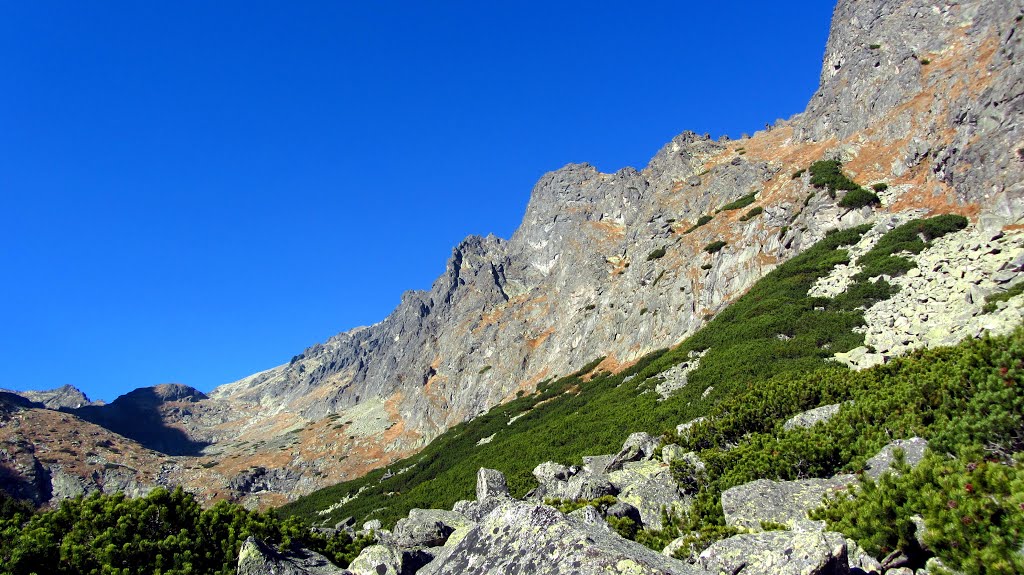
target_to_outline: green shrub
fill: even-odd
[[[869,47],[869,49],[876,50],[881,48],[881,45],[879,44],[870,44]]]
[[[854,279],[858,281],[883,274],[893,276],[900,275],[915,266],[912,261],[894,255],[902,252],[919,253],[928,247],[931,241],[949,233],[961,230],[967,226],[968,220],[962,216],[949,214],[922,220],[916,220],[902,225],[889,232],[879,240],[872,250],[860,257],[857,262],[863,269]]]
[[[711,254],[716,253],[722,249],[727,245],[727,242],[719,240],[710,243],[704,247],[704,251]]]
[[[968,575],[997,574],[1014,574],[1024,572],[1024,557],[1018,551],[1024,542],[1024,467],[1019,463],[1007,463],[967,457],[951,458],[930,454],[913,470],[902,469],[901,475],[885,474],[876,482],[864,478],[855,494],[840,497],[815,513],[814,517],[826,520],[830,530],[837,530],[856,540],[866,551],[880,557],[896,550],[902,550],[920,568],[929,554],[918,545],[914,516],[922,517],[926,528],[923,538],[928,550],[936,555],[948,566]]]
[[[698,219],[696,223],[684,232],[684,234],[687,234],[706,224],[712,220],[714,216],[708,215],[703,215]]]
[[[651,261],[659,259],[666,255],[666,249],[663,247],[656,249],[649,253],[647,257],[647,261]]]
[[[840,161],[836,160],[820,160],[813,163],[809,169],[811,176],[810,182],[813,187],[820,189],[827,189],[832,197],[839,191],[848,191],[857,189],[860,187],[843,173],[841,169],[842,165]]]
[[[763,213],[763,208],[759,206],[752,208],[742,216],[740,217],[740,221],[747,221]]]
[[[676,459],[671,462],[670,467],[671,475],[678,485],[683,494],[688,495],[694,495],[707,486],[708,482],[707,476],[703,469],[696,466],[690,461],[686,459]]]
[[[5,575],[102,573],[107,574],[160,573],[167,575],[193,574],[227,574],[235,572],[239,549],[247,537],[255,536],[273,545],[287,549],[299,545],[318,551],[341,565],[346,565],[370,540],[353,540],[344,533],[328,536],[311,531],[295,518],[282,520],[272,513],[258,513],[223,501],[206,510],[201,509],[194,497],[178,489],[172,492],[158,488],[145,497],[130,500],[122,494],[110,495],[93,494],[88,497],[62,501],[58,508],[38,512],[27,518],[22,514],[0,520],[0,573]]]
[[[852,208],[854,209],[866,206],[880,205],[880,198],[874,193],[860,188],[848,191],[839,202],[839,207]]]
[[[791,179],[797,179],[801,177],[806,171],[806,169],[800,169],[798,170],[792,174]]]
[[[881,192],[886,190],[888,189],[888,185],[887,184],[883,182],[879,182],[872,185],[872,189],[877,192]]]
[[[751,193],[725,205],[720,208],[720,211],[728,211],[741,209],[755,202],[756,191],[755,193]]]

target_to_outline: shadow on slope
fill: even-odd
[[[207,399],[206,395],[193,388],[178,384],[165,384],[152,387],[139,388],[119,397],[108,405],[92,406],[62,410],[135,441],[149,449],[173,456],[196,456],[210,443],[195,441],[183,430],[168,424],[165,408],[169,402],[192,403]]]

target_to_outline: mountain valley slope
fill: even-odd
[[[0,464],[18,481],[39,472],[19,488],[39,503],[97,489],[117,490],[126,485],[184,485],[205,500],[232,499],[254,507],[275,506],[339,481],[357,478],[420,451],[443,432],[602,357],[599,370],[618,373],[654,351],[674,345],[692,335],[769,272],[825,237],[828,230],[950,212],[967,215],[973,224],[955,245],[983,244],[1002,232],[1015,250],[1024,210],[1024,82],[1019,1],[971,2],[938,6],[916,1],[843,1],[837,4],[818,89],[804,113],[736,142],[685,133],[665,145],[646,167],[605,174],[586,164],[572,164],[545,175],[534,188],[521,226],[510,239],[469,237],[454,249],[446,269],[428,292],[407,292],[394,312],[378,324],[342,333],[295,356],[292,362],[217,388],[205,397],[157,392],[146,412],[186,443],[161,443],[115,423],[139,412],[117,415],[110,406],[63,407],[61,414],[35,406],[12,406],[1,433]],[[858,184],[886,183],[879,207],[844,208],[825,190],[812,186],[807,170],[814,162],[835,157]],[[118,438],[59,443],[47,438],[54,416],[91,437],[109,434]],[[978,270],[989,291],[999,290],[1002,261],[994,269]],[[899,342],[900,351],[928,343],[929,328]],[[96,451],[97,442],[113,442],[118,451]],[[131,477],[123,481],[105,478],[114,469]],[[88,421],[122,431],[119,436]],[[933,310],[926,322],[941,323]]]

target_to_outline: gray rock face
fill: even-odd
[[[606,472],[612,472],[622,469],[625,463],[651,459],[660,442],[655,438],[644,432],[638,432],[630,435],[619,452],[606,467]]]
[[[796,415],[785,422],[783,426],[784,430],[790,430],[798,428],[809,428],[820,422],[824,422],[830,420],[839,410],[842,404],[832,404],[823,406],[806,411]]]
[[[811,479],[792,481],[757,480],[746,484],[728,489],[722,493],[722,505],[727,525],[757,530],[761,529],[761,522],[768,522],[786,525],[792,528],[808,523],[807,512],[822,505],[824,496],[840,491],[846,490],[848,485],[857,482],[854,475],[840,475],[830,479]]]
[[[924,457],[928,442],[924,439],[915,437],[907,440],[896,440],[887,445],[877,454],[866,462],[864,474],[875,481],[885,473],[891,471],[895,461],[894,452],[898,449],[904,451],[904,460],[911,468],[915,467]]]
[[[934,4],[920,0],[858,0],[837,3],[818,90],[799,122],[801,136],[819,141],[834,137],[846,138],[875,125],[889,141],[909,141],[898,169],[907,171],[921,164],[955,190],[959,200],[986,206],[986,211],[1006,224],[1024,216],[1024,164],[1014,154],[1024,136],[1024,126],[1018,121],[1024,111],[1024,60],[1020,37],[1015,36],[1015,17],[1023,12],[1020,3],[1014,0]],[[950,66],[949,47],[966,48],[970,53],[987,55],[966,66]],[[982,77],[979,93],[969,94],[953,89],[958,82],[970,82],[975,73]],[[920,107],[905,105],[919,93],[936,104]],[[938,138],[938,130],[954,131],[952,141]],[[970,171],[953,169],[958,165],[971,165]],[[915,126],[932,126],[930,131],[913,130]]]
[[[243,544],[240,550],[237,569],[239,575],[350,575],[349,571],[335,566],[322,556],[309,550],[302,550],[296,553],[282,554],[260,540],[250,536]]]
[[[478,502],[483,502],[489,499],[498,498],[509,498],[509,492],[506,480],[503,474],[499,471],[491,469],[481,468],[478,472],[477,479],[476,494]]]
[[[470,521],[463,515],[454,511],[431,509],[413,509],[406,518],[399,520],[394,529],[393,533],[396,544],[402,547],[417,548],[435,547],[444,545],[448,538],[457,528],[470,525]]]
[[[618,498],[638,509],[644,528],[662,529],[661,515],[663,510],[681,512],[686,505],[678,486],[672,477],[668,466],[659,461],[629,462],[621,470],[610,473],[609,479],[618,492]]]
[[[636,543],[622,538],[600,526],[566,517],[550,507],[518,502],[507,502],[489,514],[481,524],[473,529],[458,543],[444,550],[418,573],[422,575],[493,575],[514,573],[549,574],[604,574],[608,573],[696,575],[702,571],[679,561],[667,558]]]
[[[351,562],[348,569],[355,575],[402,575],[402,553],[383,545],[370,545],[362,550],[358,556]]]
[[[62,408],[75,409],[83,406],[92,404],[88,397],[80,390],[70,385],[66,385],[52,390],[40,391],[17,391],[0,389],[0,392],[14,393],[28,399],[33,402],[40,404],[48,409],[58,410]]]
[[[712,573],[726,573],[734,575],[846,575],[849,571],[846,543],[842,535],[838,533],[771,531],[760,533],[742,534],[714,543],[699,555],[698,564]]]

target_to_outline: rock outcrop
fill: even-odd
[[[735,575],[846,575],[849,571],[846,541],[841,534],[826,532],[805,532],[772,531],[760,533],[742,534],[714,543],[699,555],[698,564],[711,573],[727,573]]]
[[[614,573],[695,575],[702,572],[682,562],[668,558],[636,543],[622,538],[600,525],[566,516],[547,506],[520,502],[506,502],[490,513],[458,543],[440,552],[437,558],[418,572],[424,575],[522,573],[553,574],[595,574]]]
[[[284,554],[260,540],[250,536],[242,545],[239,555],[237,569],[238,575],[352,575],[349,571],[337,567],[321,555],[311,551],[305,550]]]
[[[850,485],[856,482],[856,477],[851,475],[840,475],[829,479],[808,479],[792,481],[775,481],[763,479],[728,489],[722,493],[722,505],[727,525],[756,530],[763,529],[765,524],[780,524],[792,528],[806,528],[809,521],[807,512],[821,506],[825,497],[837,492],[846,491]]]

